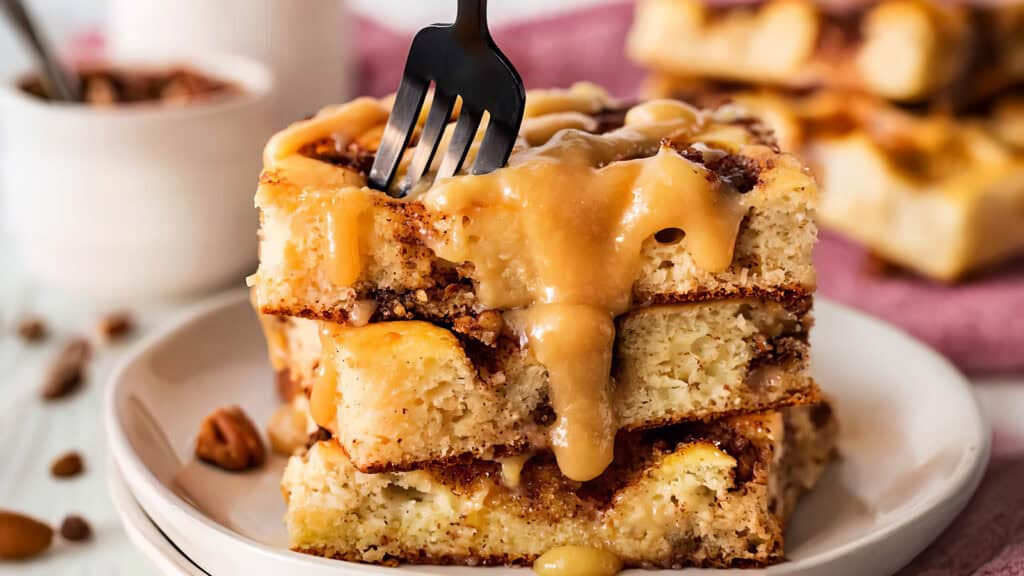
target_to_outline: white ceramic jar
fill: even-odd
[[[274,105],[280,127],[313,114],[325,105],[343,102],[352,96],[352,66],[357,45],[353,39],[345,1],[337,0],[110,0],[107,40],[112,56],[175,53],[183,47],[198,51],[210,50],[245,55],[259,60],[270,66],[279,88],[274,95]]]
[[[274,80],[266,66],[249,59],[222,54],[159,60],[119,60],[112,63],[127,68],[164,67],[179,64],[237,85],[242,93],[174,106],[147,103],[108,108],[48,103],[21,92],[13,78],[0,88],[0,131],[2,135],[0,177],[6,231],[24,268],[44,281],[99,300],[137,300],[191,294],[232,284],[242,285],[244,275],[255,267],[257,217],[252,200],[261,166],[261,148],[274,129],[269,99]]]

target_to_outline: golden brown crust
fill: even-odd
[[[627,567],[653,568],[762,566],[783,560],[783,527],[799,495],[812,487],[833,452],[836,428],[830,408],[804,407],[777,413],[758,413],[705,424],[692,423],[623,435],[617,442],[615,463],[595,480],[581,483],[564,478],[550,453],[541,453],[525,463],[518,488],[503,485],[500,465],[490,460],[455,466],[434,466],[415,473],[388,475],[381,481],[384,486],[395,486],[397,503],[385,503],[378,513],[394,522],[369,536],[351,525],[337,541],[320,530],[324,523],[352,517],[362,506],[331,513],[333,499],[321,500],[324,488],[322,472],[346,465],[331,458],[332,447],[315,446],[306,465],[294,458],[284,486],[301,491],[304,503],[312,495],[317,504],[294,504],[292,522],[308,518],[313,524],[292,543],[297,551],[343,560],[394,565],[404,562],[424,564],[528,565],[548,546],[505,540],[498,529],[489,539],[477,540],[469,528],[476,525],[473,503],[486,494],[486,514],[500,514],[520,530],[526,526],[562,528],[545,532],[540,541],[589,538],[575,530],[613,522],[605,536]],[[678,515],[667,522],[679,522],[665,534],[667,546],[620,541],[627,534],[636,534],[634,506],[652,505],[643,495],[654,489],[665,498],[679,496]],[[720,453],[716,466],[727,466],[715,475],[726,483],[712,490],[712,500],[689,500],[685,492],[660,492],[682,475],[697,474]],[[362,497],[378,503],[375,488],[345,487],[355,491],[337,504],[355,507]],[[448,516],[449,505],[468,506],[467,515]],[[690,525],[706,512],[718,519],[708,524]],[[446,544],[433,543],[433,534],[446,534],[453,540]],[[351,482],[350,472],[336,472],[338,483]],[[424,532],[421,523],[437,521],[432,530]],[[728,542],[715,540],[728,534],[741,535]],[[439,495],[446,504],[435,510],[433,503]],[[311,478],[300,475],[304,465],[310,466]],[[751,529],[757,533],[751,541],[742,536]],[[377,483],[379,476],[366,476],[363,481]],[[405,511],[392,517],[393,506]]]
[[[531,567],[538,555],[515,556],[511,555],[475,555],[433,554],[421,549],[408,549],[397,555],[389,555],[383,560],[375,563],[383,566],[396,567],[403,563],[419,565],[452,566],[482,566],[489,567],[502,566]],[[708,558],[698,562],[692,562],[686,565],[695,568],[718,569],[740,568],[745,569],[765,568],[778,562],[778,559],[770,559],[762,562],[745,559],[726,561],[714,558]],[[359,553],[328,553],[324,548],[295,548],[295,552],[336,560],[364,563],[365,559]],[[680,564],[674,562],[653,563],[646,562],[639,565],[644,568],[665,569],[678,569]]]

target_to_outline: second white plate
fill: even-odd
[[[116,512],[129,538],[138,550],[165,576],[210,576],[188,558],[167,538],[144,512],[128,489],[116,464],[112,460],[107,463],[108,488]]]
[[[816,491],[802,501],[787,535],[787,562],[761,571],[737,571],[741,573],[787,574],[884,575],[893,573],[923,549],[959,513],[975,489],[988,459],[989,432],[966,380],[939,355],[886,324],[818,298],[812,344],[814,374],[836,406],[841,427],[840,442],[841,459],[827,472]],[[288,551],[282,520],[285,509],[277,486],[285,459],[274,457],[265,468],[250,474],[229,474],[196,462],[192,456],[194,435],[203,416],[222,405],[239,404],[259,422],[266,422],[277,402],[262,335],[244,292],[214,300],[194,310],[174,326],[142,342],[110,383],[105,416],[113,454],[131,491],[154,522],[186,554],[213,574],[338,576],[342,574],[395,574],[395,569],[325,560]],[[523,573],[513,569],[402,566],[397,573],[490,576]]]

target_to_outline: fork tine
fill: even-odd
[[[482,116],[482,111],[469,108],[464,102],[450,142],[437,174],[438,179],[452,176],[460,170],[480,123]]]
[[[412,160],[407,171],[406,178],[401,188],[406,189],[412,188],[420,179],[430,165],[450,117],[456,98],[435,87],[434,95],[428,115]]]
[[[415,76],[405,75],[400,84],[390,116],[380,143],[369,177],[370,186],[387,192],[394,177],[402,155],[410,139],[427,91],[428,82]]]
[[[475,159],[471,170],[472,174],[485,174],[504,166],[509,157],[517,139],[517,130],[514,130],[505,123],[496,121],[492,116]]]

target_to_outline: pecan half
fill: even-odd
[[[257,429],[252,422],[237,405],[219,409],[205,418],[201,425],[196,443],[195,454],[199,459],[229,471],[240,471],[261,466],[266,459],[266,451]]]
[[[69,452],[62,455],[51,464],[51,474],[56,478],[70,478],[80,475],[84,469],[84,461],[81,455],[77,452]]]
[[[34,557],[44,552],[51,544],[53,537],[53,530],[47,525],[25,515],[11,511],[0,510],[0,560],[20,560]]]
[[[38,316],[27,316],[20,319],[17,326],[17,333],[22,340],[28,343],[38,343],[46,339],[49,333],[48,327],[44,319]]]
[[[91,356],[91,346],[88,340],[81,338],[75,338],[68,342],[58,355],[47,374],[42,387],[41,394],[45,400],[56,400],[67,396],[75,392],[84,381],[84,370]]]
[[[116,311],[108,314],[101,318],[97,325],[97,331],[101,340],[108,343],[116,341],[130,335],[135,330],[135,322],[133,316],[129,313],[125,311]]]

